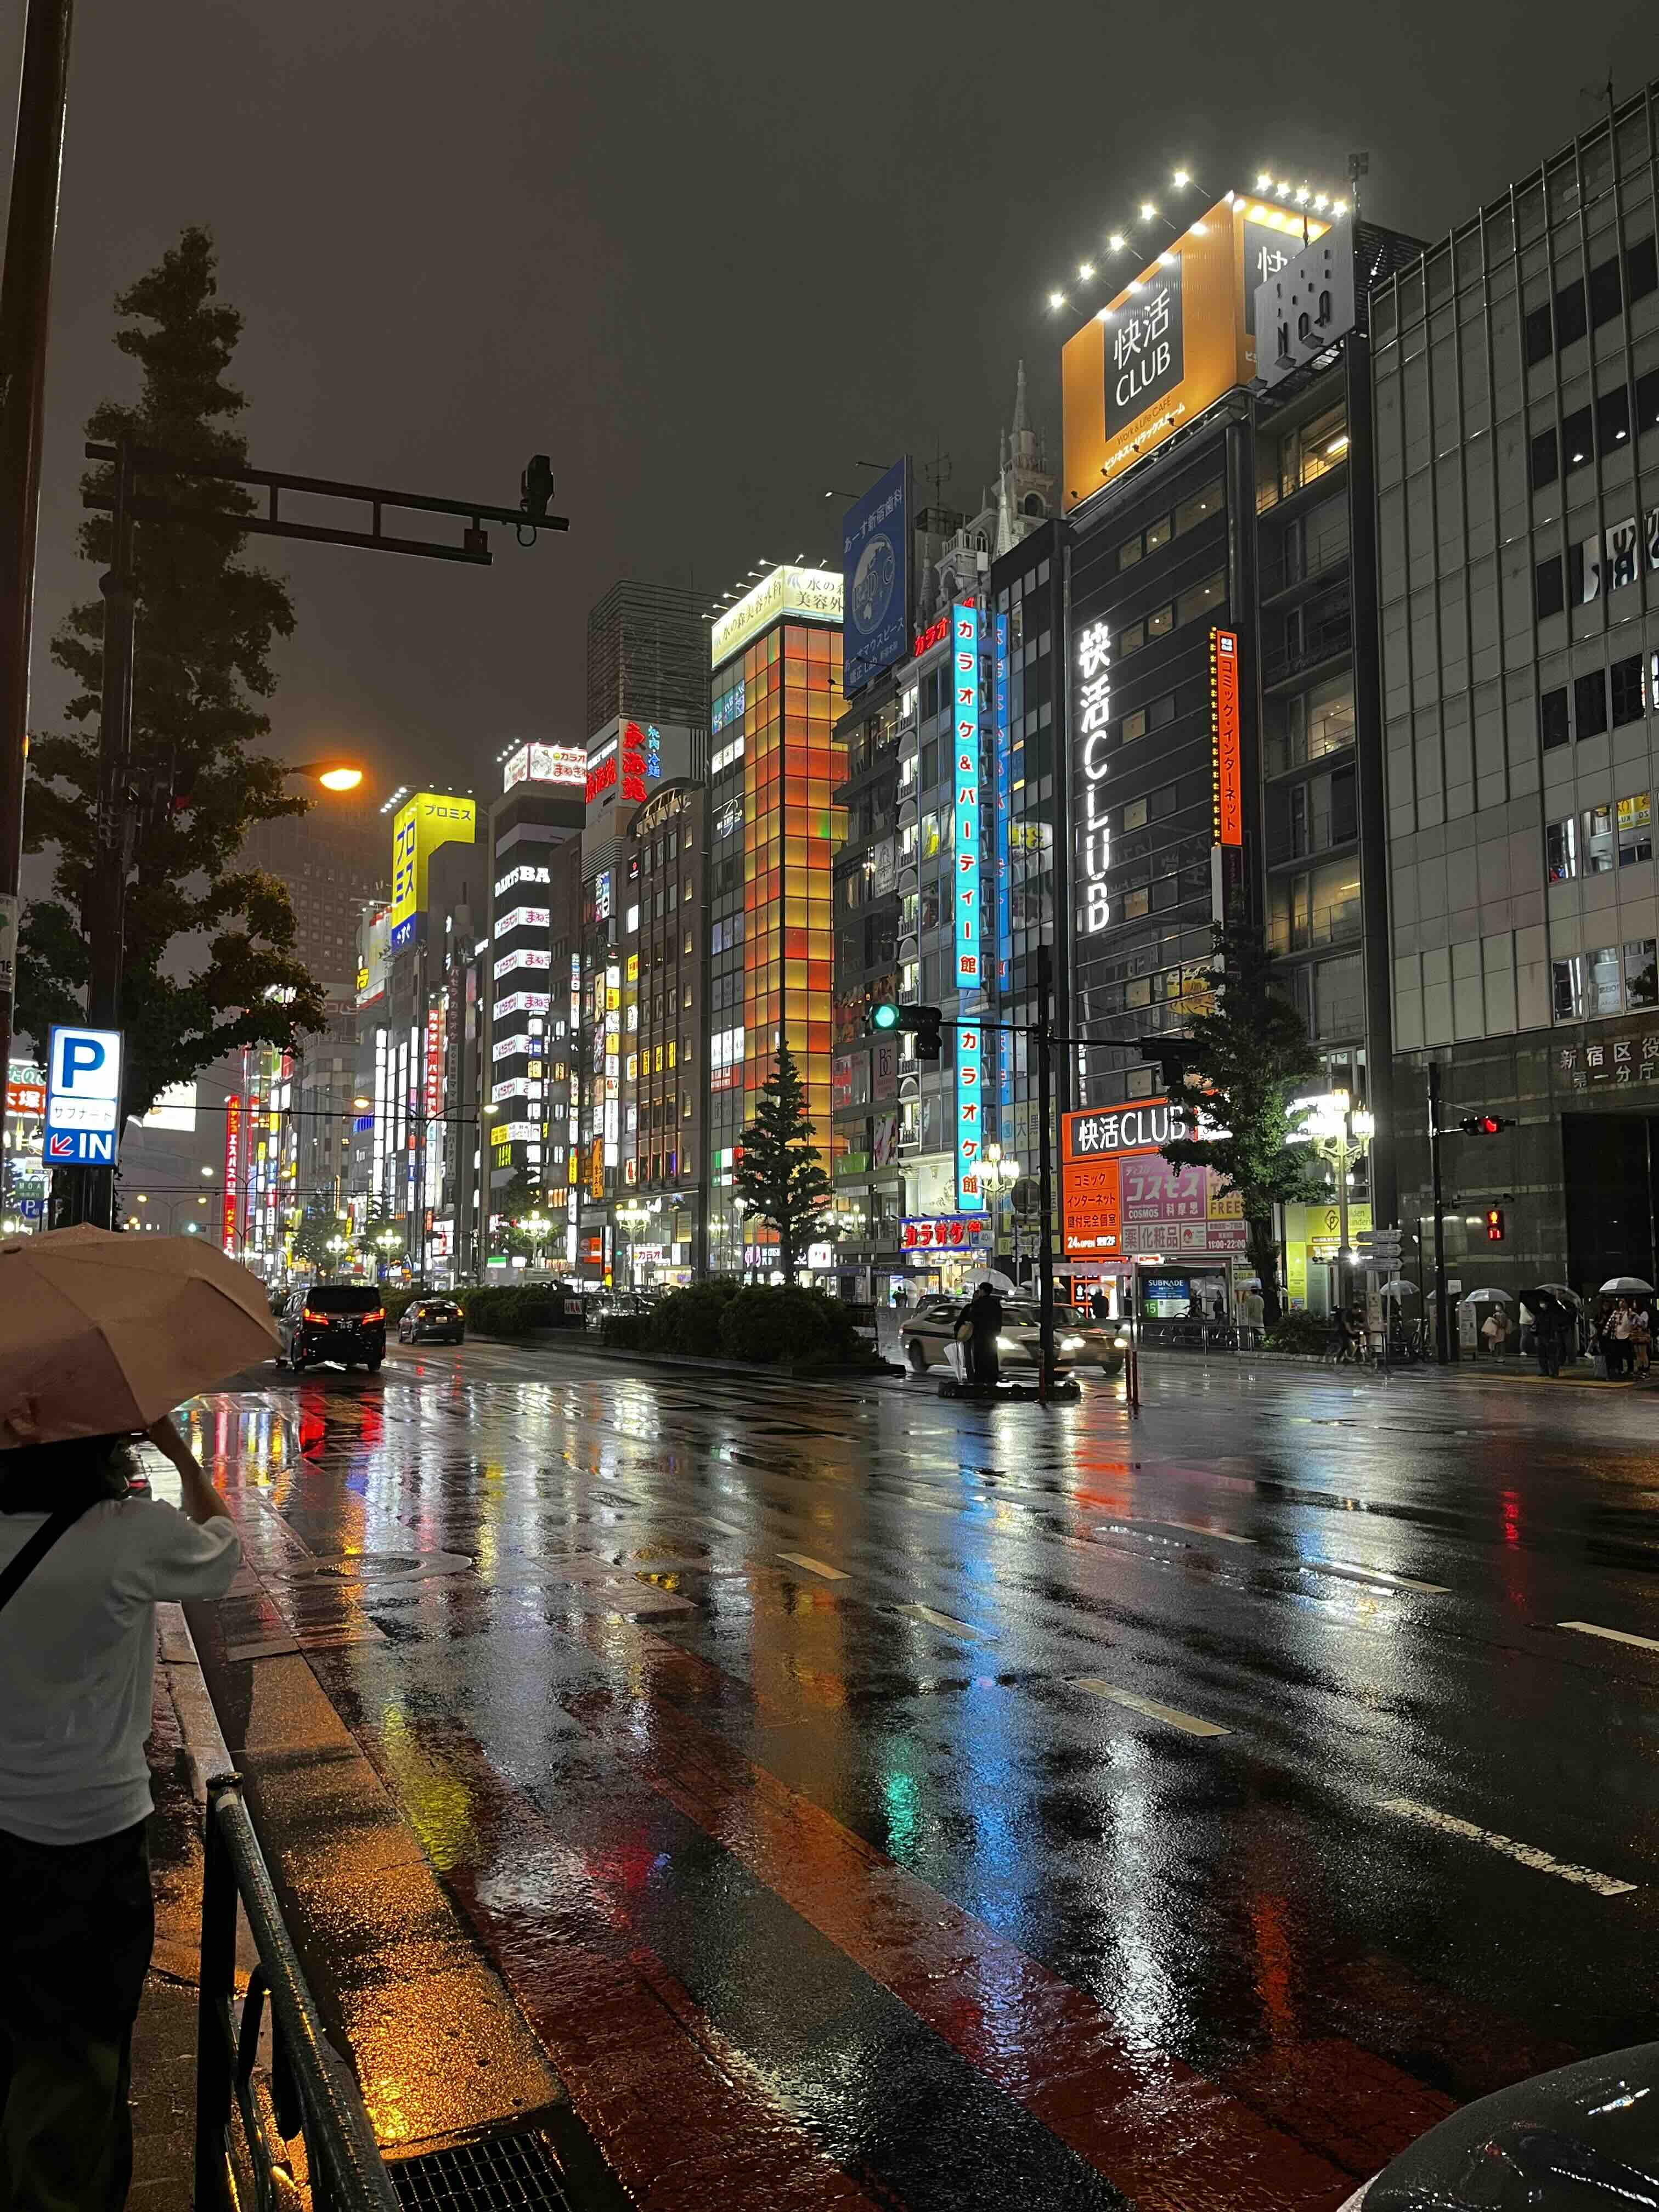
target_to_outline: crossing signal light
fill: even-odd
[[[872,1005],[866,1016],[866,1029],[869,1033],[885,1034],[896,1031],[908,1032],[915,1036],[916,1057],[921,1060],[938,1063],[942,1055],[942,1010],[936,1006],[900,1006],[887,1000]]]
[[[1492,1206],[1486,1209],[1486,1224],[1487,1242],[1498,1243],[1504,1240],[1505,1230],[1504,1210],[1499,1206]]]
[[[1459,1120],[1458,1127],[1463,1133],[1474,1136],[1494,1136],[1516,1125],[1514,1120],[1489,1114],[1465,1115]]]

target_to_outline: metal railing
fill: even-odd
[[[383,2162],[357,2082],[324,2032],[241,1794],[240,1776],[211,1778],[207,1784],[198,2045],[194,2205],[197,2212],[238,2212],[232,2138],[233,2105],[240,2112],[258,2212],[295,2212],[303,2201],[293,2174],[286,2144],[302,2137],[314,2212],[398,2212],[398,2197]],[[234,1987],[238,1900],[246,1916],[258,1958],[238,2017]],[[266,2002],[271,2017],[271,2064],[268,2074],[257,2064]]]

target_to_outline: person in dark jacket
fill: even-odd
[[[1565,1303],[1552,1291],[1540,1288],[1529,1302],[1534,1316],[1534,1336],[1540,1375],[1559,1376],[1572,1327],[1572,1316]]]
[[[982,1280],[957,1317],[957,1328],[965,1322],[973,1332],[968,1346],[968,1380],[975,1389],[995,1389],[1000,1380],[998,1338],[1004,1322],[1001,1300],[989,1282]]]

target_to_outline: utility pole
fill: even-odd
[[[3,1130],[5,1091],[13,1036],[27,728],[29,659],[52,279],[66,103],[72,15],[71,0],[28,0],[0,307],[0,1130]]]
[[[1054,1372],[1054,1276],[1051,1224],[1052,1178],[1051,1102],[1052,1097],[1052,949],[1047,943],[1036,948],[1036,1030],[1040,1134],[1039,1158],[1039,1218],[1040,1357],[1038,1392],[1040,1402],[1047,1405]]]
[[[1437,1061],[1431,1061],[1428,1074],[1428,1115],[1434,1236],[1436,1349],[1438,1364],[1449,1364],[1453,1356],[1450,1346],[1445,1266],[1443,1206],[1441,1158],[1440,1072]]]

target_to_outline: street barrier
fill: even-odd
[[[264,2212],[301,2205],[286,2147],[297,2135],[303,2139],[314,2212],[397,2212],[399,2200],[384,2164],[356,2080],[323,2030],[242,1796],[239,1776],[211,1778],[207,1784],[198,2045],[194,2205],[197,2212],[236,2212],[243,2199],[236,2184],[231,2131],[233,2102],[239,2112],[253,2179],[252,2202]],[[239,2015],[234,2000],[238,1900],[252,1935],[258,1960]],[[271,2014],[271,2065],[268,2075],[256,2066],[266,2002]]]

